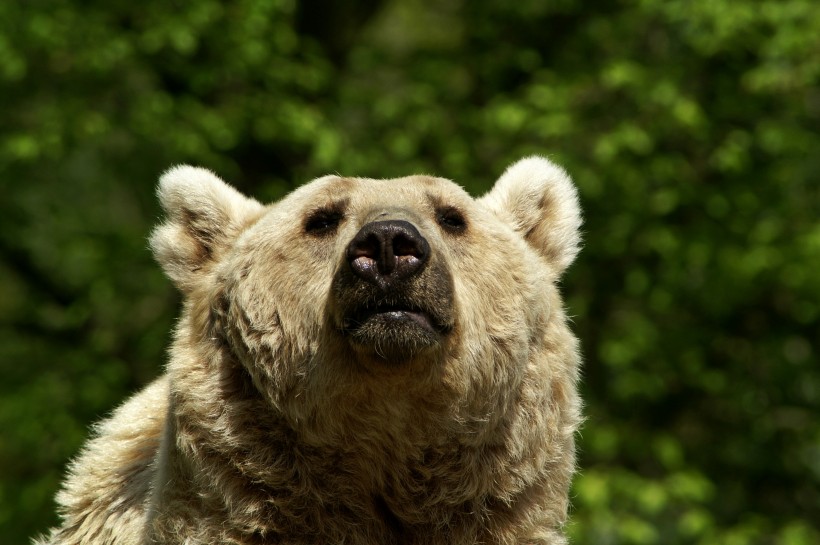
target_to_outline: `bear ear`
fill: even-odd
[[[243,195],[208,170],[189,166],[176,166],[167,171],[160,179],[157,191],[159,200],[166,214],[166,221],[154,229],[150,238],[150,245],[155,257],[168,276],[182,292],[187,293],[201,276],[247,225],[260,216],[263,206],[258,202]]]
[[[512,226],[524,239],[551,262],[559,275],[573,262],[580,249],[581,240],[580,229],[582,221],[577,191],[566,171],[543,157],[533,156],[518,161],[509,167],[497,181],[491,191],[478,200],[498,217]]]

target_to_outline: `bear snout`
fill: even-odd
[[[413,224],[404,220],[386,220],[366,223],[353,238],[347,248],[347,260],[353,273],[359,278],[384,290],[389,290],[395,283],[407,280],[420,272],[428,261],[430,256],[430,247],[427,241]]]
[[[453,329],[453,283],[448,267],[440,255],[434,256],[431,245],[414,224],[404,219],[393,218],[368,221],[362,226],[347,245],[341,265],[333,280],[333,302],[338,311],[336,324],[339,332],[350,341],[356,350],[392,362],[405,361],[439,345]]]

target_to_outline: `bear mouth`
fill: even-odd
[[[361,307],[349,313],[344,317],[341,332],[355,346],[375,354],[384,360],[398,362],[410,359],[424,351],[439,345],[443,337],[452,330],[452,325],[438,316],[437,312],[410,304],[390,302]]]

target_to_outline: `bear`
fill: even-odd
[[[387,180],[334,175],[317,178],[268,206],[246,197],[205,168],[175,166],[161,177],[157,192],[166,217],[149,238],[154,256],[183,298],[165,373],[95,427],[93,436],[71,466],[57,500],[63,524],[39,541],[44,544],[440,544],[564,544],[571,478],[575,470],[575,435],[581,420],[578,341],[570,329],[559,287],[560,278],[579,252],[582,221],[577,190],[564,170],[545,158],[532,155],[509,166],[486,195],[475,199],[453,181],[424,175]]]

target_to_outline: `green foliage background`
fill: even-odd
[[[146,236],[160,214],[152,193],[158,174],[175,162],[208,166],[246,192],[271,200],[312,178],[329,172],[384,177],[425,171],[453,178],[476,195],[486,190],[507,164],[528,153],[546,154],[567,167],[580,188],[586,219],[586,248],[563,285],[585,353],[584,391],[588,417],[581,439],[581,469],[573,490],[572,542],[595,544],[820,544],[820,378],[817,341],[820,333],[820,7],[812,0],[578,0],[310,1],[264,0],[165,2],[10,0],[0,5],[0,541],[19,544],[56,522],[52,498],[68,459],[77,452],[91,424],[160,372],[179,300],[146,249]]]

